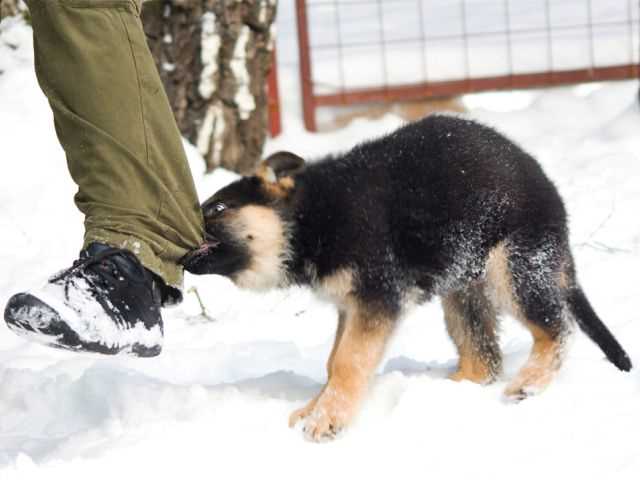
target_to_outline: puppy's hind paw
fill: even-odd
[[[518,403],[528,398],[536,395],[540,393],[543,389],[538,386],[534,385],[522,384],[518,382],[514,382],[505,389],[503,396],[505,402],[510,403]]]

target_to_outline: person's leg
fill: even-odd
[[[203,227],[199,204],[179,133],[158,73],[147,46],[139,16],[140,4],[130,0],[29,0],[34,36],[36,71],[39,82],[53,109],[57,134],[66,154],[70,172],[79,189],[75,199],[78,207],[86,216],[84,245],[99,242],[133,251],[147,269],[160,276],[168,285],[179,287],[182,282],[182,268],[176,263],[189,250],[202,243]]]
[[[182,268],[177,262],[187,251],[201,244],[204,230],[198,201],[178,130],[144,36],[139,17],[140,5],[130,0],[29,0],[33,28],[36,71],[39,82],[52,107],[57,134],[66,153],[70,172],[79,187],[75,203],[85,215],[84,250],[72,267],[54,276],[40,289],[15,295],[7,303],[4,316],[10,329],[32,340],[65,349],[113,354],[128,353],[140,356],[153,356],[161,352],[163,337],[161,303],[176,295],[182,283]]]

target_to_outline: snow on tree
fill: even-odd
[[[26,8],[22,0],[0,0],[0,20],[6,17],[13,16],[25,12]]]

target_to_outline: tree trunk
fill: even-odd
[[[205,159],[207,171],[222,166],[240,173],[249,173],[255,168],[260,158],[267,131],[267,112],[266,79],[271,63],[274,36],[272,26],[275,18],[276,0],[154,0],[144,4],[142,17],[149,43],[173,108],[180,131],[196,146]]]
[[[13,16],[21,12],[20,0],[0,0],[0,20],[6,17]]]

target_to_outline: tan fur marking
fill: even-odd
[[[483,385],[492,382],[493,378],[491,373],[484,363],[480,361],[474,354],[472,350],[464,346],[458,350],[460,356],[458,368],[455,372],[449,375],[449,379],[456,381],[461,381],[466,380]]]
[[[499,244],[496,248],[491,251],[487,263],[487,282],[490,287],[489,292],[496,308],[501,308],[515,317],[525,326],[529,329],[534,339],[534,343],[527,362],[521,369],[505,390],[505,395],[512,399],[521,399],[531,394],[537,393],[542,390],[551,382],[560,366],[562,361],[563,344],[561,340],[551,338],[549,334],[539,327],[528,321],[519,303],[514,296],[511,273],[508,264],[506,250],[503,244]],[[562,271],[558,279],[560,285],[567,280],[566,274]]]
[[[333,366],[333,362],[336,352],[338,346],[344,332],[346,320],[346,312],[340,310],[339,314],[337,327],[333,346],[329,358],[327,362],[327,371],[329,376],[331,375]]]
[[[542,329],[528,322],[527,325],[532,334],[534,341],[533,347],[527,362],[508,386],[505,391],[505,395],[510,398],[517,400],[524,398],[528,395],[538,393],[548,386],[560,367],[562,360],[562,342],[552,338]]]
[[[305,432],[313,439],[317,441],[323,438],[334,435],[351,421],[365,393],[369,382],[382,356],[391,331],[392,322],[387,319],[375,319],[367,318],[364,308],[356,307],[355,303],[347,310],[341,334],[333,353],[333,357],[330,362],[329,380],[320,395],[304,408],[295,412],[289,420],[292,425],[301,419],[305,419]]]
[[[559,272],[558,277],[558,285],[563,289],[567,289],[569,286],[569,277],[565,270],[564,269]]]
[[[512,277],[509,267],[507,253],[506,249],[503,243],[499,243],[495,248],[490,251],[486,264],[486,282],[489,287],[488,293],[496,309],[509,313],[523,322],[526,322],[526,317],[522,314],[522,310],[514,295]],[[560,288],[568,288],[569,284],[569,276],[564,268],[557,273],[557,281]]]
[[[291,177],[284,177],[279,180],[280,187],[288,191],[293,189],[295,185],[295,180]]]
[[[344,268],[346,269],[341,269],[326,277],[322,278],[320,285],[323,292],[333,300],[341,304],[345,304],[349,296],[353,293],[354,287],[354,273],[352,269]]]
[[[317,395],[310,401],[304,406],[300,408],[295,410],[290,414],[288,422],[289,427],[292,428],[300,421],[305,419],[311,415],[315,408],[320,398],[326,389],[326,384]]]
[[[346,315],[345,311],[340,311],[338,321],[334,342],[326,367],[327,368],[328,378],[330,378],[333,370],[333,361],[338,346],[342,337],[344,330]],[[305,406],[292,412],[289,418],[289,426],[292,427],[301,419],[306,418],[314,408],[326,387],[326,384],[317,395]]]
[[[486,264],[486,282],[488,289],[487,293],[497,311],[505,311],[518,318],[524,320],[520,307],[514,296],[510,269],[509,269],[507,253],[504,244],[500,243],[495,248],[490,251]]]
[[[276,181],[275,174],[272,169],[263,162],[256,168],[255,175],[267,183],[272,183]]]
[[[491,382],[494,378],[490,370],[485,363],[478,357],[465,333],[466,329],[466,320],[461,314],[452,296],[442,297],[442,302],[448,332],[455,344],[459,355],[459,362],[457,370],[448,377],[452,380],[457,381],[467,380],[475,383],[484,384]]]
[[[286,236],[286,226],[276,212],[271,208],[260,206],[251,205],[238,209],[230,223],[236,237],[247,244],[251,256],[250,267],[235,275],[233,279],[236,284],[244,288],[260,290],[281,286],[284,280],[283,263],[288,254],[288,242]]]
[[[291,192],[295,186],[295,182],[292,177],[286,176],[279,179],[276,178],[275,174],[271,168],[263,163],[264,164],[259,165],[255,173],[256,176],[260,178],[267,193],[271,197],[277,199],[287,197]]]

